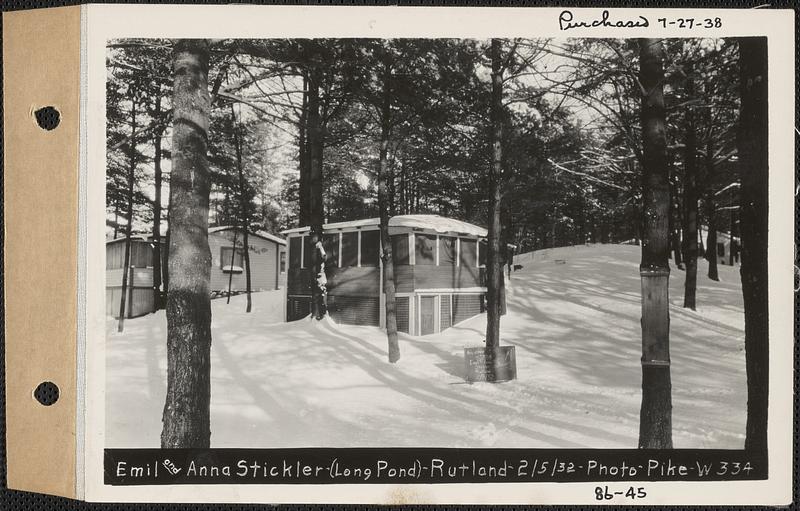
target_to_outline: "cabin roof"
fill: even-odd
[[[132,235],[130,239],[132,240],[130,241],[136,241],[149,242],[149,241],[145,236],[139,235]],[[124,237],[120,237],[112,239],[106,240],[106,244],[109,244],[121,242],[126,240],[128,238]]]
[[[286,241],[284,239],[266,232],[264,231],[248,231],[249,234],[271,241],[281,245],[286,245]],[[216,226],[208,229],[209,234],[215,233],[228,230],[235,229],[235,226]]]
[[[389,218],[389,227],[405,227],[429,230],[439,233],[456,233],[481,237],[486,237],[487,229],[466,222],[437,215],[398,215]],[[324,224],[322,229],[327,230],[357,228],[368,226],[376,226],[380,224],[380,218],[365,219]],[[281,234],[294,234],[307,232],[311,229],[307,226],[282,231]]]

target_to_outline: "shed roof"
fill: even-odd
[[[269,240],[281,245],[286,245],[286,241],[284,239],[266,232],[264,231],[248,231],[249,234],[268,240]],[[236,227],[232,226],[218,226],[216,227],[212,227],[208,229],[209,234],[211,234],[227,230],[236,229]]]
[[[457,233],[482,237],[487,235],[487,229],[466,222],[438,215],[398,215],[389,218],[389,227],[405,227],[430,230],[439,233]],[[324,224],[323,229],[328,230],[354,228],[379,225],[380,218],[370,218],[351,221]],[[310,228],[306,226],[282,231],[282,234],[302,233],[307,232]]]

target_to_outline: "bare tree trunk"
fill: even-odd
[[[735,264],[736,260],[737,243],[734,238],[737,236],[736,221],[736,210],[731,210],[730,214],[731,216],[730,221],[729,254],[729,263],[732,268]]]
[[[161,289],[162,280],[161,249],[161,234],[160,230],[162,209],[161,205],[162,191],[162,170],[161,166],[162,152],[162,143],[161,138],[163,134],[162,129],[158,128],[154,132],[153,138],[154,148],[154,182],[155,191],[153,203],[153,229],[152,233],[153,241],[153,293],[155,309],[157,311],[163,308],[163,295]],[[155,116],[160,119],[161,111],[161,92],[155,97]]]
[[[248,314],[252,309],[251,286],[251,275],[249,249],[249,238],[248,233],[249,229],[248,198],[244,176],[242,156],[242,142],[235,114],[233,102],[231,105],[231,115],[234,134],[234,143],[239,185],[240,203],[240,213],[243,231],[243,243],[244,247],[243,254],[245,269],[246,291],[247,300],[246,311]]]
[[[706,169],[705,205],[708,228],[705,257],[708,262],[708,279],[715,281],[719,281],[717,262],[717,240],[716,217],[716,210],[713,187],[714,177],[713,146],[711,138],[711,132],[709,132],[709,138],[706,145],[705,165]],[[708,113],[708,121],[711,122],[711,117]]]
[[[170,254],[169,259],[170,289],[167,302],[167,394],[163,413],[162,448],[208,448],[210,444],[210,368],[211,328],[210,283],[211,256],[208,243],[208,220],[210,179],[207,158],[207,147],[210,101],[208,88],[209,42],[203,39],[180,39],[175,42],[173,55],[174,61],[172,166],[170,186]]]
[[[119,202],[115,200],[114,208],[114,212],[113,239],[117,239],[118,235],[119,225]]]
[[[492,129],[491,134],[492,164],[489,175],[489,190],[488,223],[486,275],[487,285],[487,315],[486,348],[498,352],[500,341],[500,320],[501,284],[502,279],[500,245],[501,231],[501,220],[500,216],[501,200],[500,182],[502,170],[502,113],[502,83],[501,44],[499,39],[492,39],[491,44],[492,78],[491,101],[491,121]]]
[[[697,230],[698,202],[697,187],[696,150],[696,134],[695,115],[692,106],[688,106],[686,114],[685,157],[684,190],[684,236],[683,240],[684,250],[684,259],[686,266],[684,293],[684,307],[696,310],[696,289],[698,249],[697,244],[698,235]],[[687,98],[694,98],[695,92],[693,68],[687,67]]]
[[[400,354],[397,331],[396,310],[396,303],[392,246],[388,225],[390,216],[388,208],[389,198],[388,181],[394,177],[390,175],[387,156],[391,127],[391,71],[389,55],[384,52],[382,58],[384,67],[381,112],[381,134],[379,154],[378,191],[378,202],[380,218],[380,236],[382,248],[383,270],[383,288],[385,296],[385,314],[388,345],[388,359],[390,363],[396,363],[400,358]]]
[[[665,113],[663,91],[663,51],[661,39],[640,39],[640,81],[646,93],[642,98],[641,112],[643,155],[643,237],[640,271],[642,290],[642,400],[640,420],[639,448],[672,449],[670,356],[669,355],[669,302],[668,223],[670,194],[666,161]]]
[[[299,206],[299,227],[304,227],[308,225],[308,203],[309,191],[308,187],[309,167],[307,130],[308,118],[308,84],[307,71],[303,71],[303,86],[302,107],[299,125],[299,188],[298,192]]]
[[[748,393],[745,449],[767,455],[767,428],[769,373],[768,274],[767,253],[768,237],[768,120],[767,43],[766,38],[739,38],[740,55],[741,106],[737,141],[741,180],[740,228],[742,241],[740,270],[743,290],[745,314],[745,345]]]
[[[131,96],[131,129],[127,192],[126,200],[127,204],[127,217],[125,249],[124,257],[118,326],[118,332],[123,332],[126,307],[126,297],[128,290],[128,279],[130,260],[133,211],[133,195],[135,175],[135,171],[137,163],[136,152],[136,133],[137,129],[136,110],[137,104],[136,104],[135,90]]]
[[[312,240],[322,241],[324,218],[322,185],[324,135],[320,112],[320,102],[321,72],[318,68],[316,63],[312,63],[309,73],[308,94],[308,114],[307,139],[309,164],[308,191],[308,219]],[[325,295],[325,290],[319,283],[319,275],[324,269],[321,252],[315,248],[311,262],[313,271],[312,298],[312,312],[315,318],[320,319],[326,314]]]

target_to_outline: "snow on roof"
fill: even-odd
[[[145,236],[139,235],[132,235],[130,239],[133,241],[148,241],[148,240]],[[125,237],[121,237],[117,238],[111,239],[106,240],[106,244],[107,244],[124,241],[128,238]]]
[[[483,237],[487,235],[487,229],[466,222],[437,215],[398,215],[390,218],[388,227],[404,227],[430,230],[440,233],[458,233]],[[331,223],[322,225],[324,230],[355,228],[380,225],[380,218],[371,218],[351,221]],[[282,234],[301,233],[308,231],[310,227],[300,227],[282,231]]]
[[[284,239],[266,232],[264,231],[249,231],[250,234],[269,240],[281,245],[285,245],[287,243]],[[212,227],[208,229],[209,234],[216,233],[222,231],[233,229],[236,227],[232,226],[218,226],[216,227]]]

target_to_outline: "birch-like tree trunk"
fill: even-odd
[[[208,88],[209,42],[202,39],[180,39],[175,41],[173,57],[174,62],[172,166],[170,186],[170,232],[169,261],[170,287],[167,303],[167,394],[163,413],[162,448],[208,448],[210,444],[210,359],[211,337],[210,279],[211,257],[208,242],[208,220],[210,181],[207,152],[210,100]]]
[[[767,255],[768,237],[768,118],[767,43],[766,38],[739,38],[741,102],[737,141],[741,180],[740,232],[742,241],[740,270],[743,290],[745,315],[745,345],[748,395],[745,449],[766,454],[769,374],[768,273]]]
[[[663,48],[661,39],[640,39],[640,82],[644,90],[641,106],[643,157],[643,238],[640,269],[642,293],[642,399],[640,421],[639,448],[672,449],[670,356],[669,351],[669,302],[668,223],[670,194],[666,158],[666,125],[663,90],[664,73],[663,68]]]

